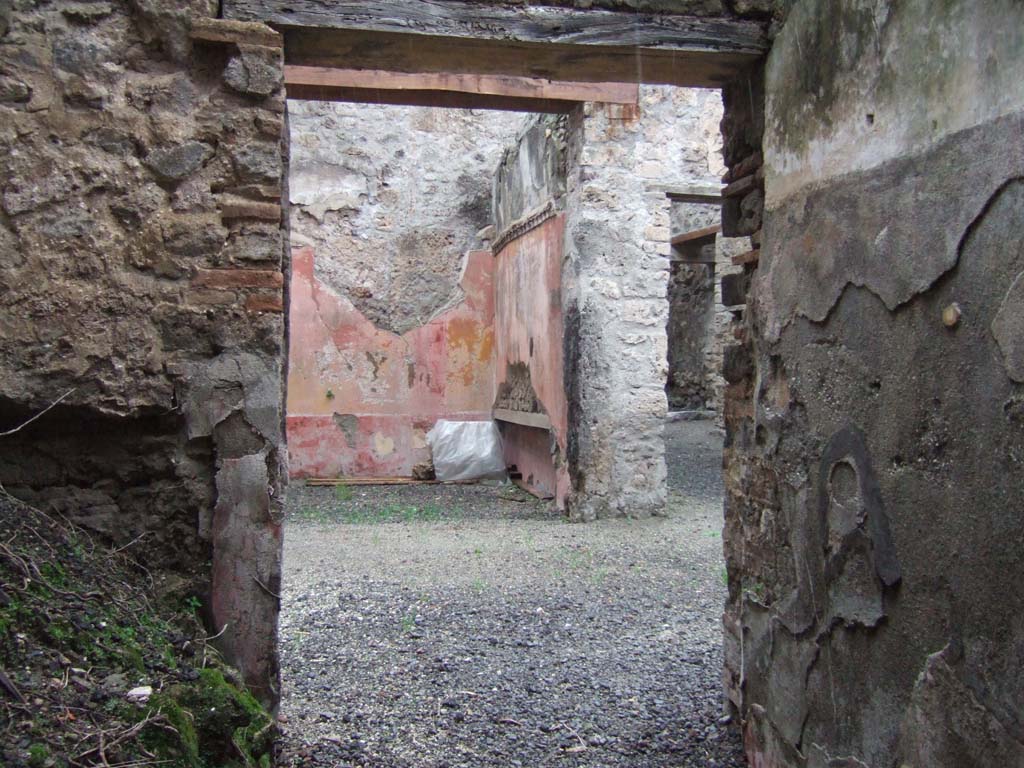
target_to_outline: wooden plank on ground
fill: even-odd
[[[441,481],[433,480],[419,480],[408,477],[341,477],[339,478],[306,478],[304,483],[308,486],[338,486],[342,485],[357,486],[382,485],[405,485],[428,484],[437,484]]]

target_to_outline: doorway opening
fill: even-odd
[[[724,600],[720,539],[721,489],[715,461],[673,470],[682,483],[665,502],[665,377],[674,201],[686,188],[713,186],[720,99],[718,92],[643,85],[632,104],[583,103],[565,112],[527,115],[483,110],[290,101],[292,258],[288,429],[291,464],[281,631],[286,764],[450,765],[542,765],[570,758],[578,765],[632,765],[642,756],[652,765],[739,765],[741,747],[721,720],[719,607]],[[610,343],[621,347],[633,379],[619,427],[654,416],[636,484],[658,517],[637,521],[607,519],[582,528],[562,525],[574,502],[569,472],[574,376],[590,374],[573,363],[581,312],[566,296],[580,296],[585,314],[608,312],[618,301],[629,315]],[[411,482],[431,458],[426,436],[438,419],[491,420],[498,422],[515,485],[441,485]],[[572,239],[585,228],[595,240]]]

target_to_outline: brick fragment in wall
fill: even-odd
[[[282,213],[281,204],[262,201],[257,201],[230,195],[221,195],[217,201],[224,219],[258,219],[272,221],[279,221]]]
[[[247,296],[245,302],[245,307],[247,311],[254,312],[267,312],[282,313],[284,310],[282,293],[278,292],[273,293],[260,293]]]

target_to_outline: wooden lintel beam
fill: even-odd
[[[352,0],[345,2],[313,0],[222,0],[224,18],[266,22],[280,30],[285,37],[285,60],[288,64],[412,73],[464,73],[542,78],[555,81],[669,84],[688,87],[720,87],[766,53],[769,41],[761,24],[727,19],[518,5],[498,6],[455,0]]]
[[[394,105],[401,106],[435,107],[451,109],[480,109],[513,112],[562,114],[569,113],[579,102],[527,98],[526,99],[446,91],[425,91],[346,88],[332,88],[313,86],[295,85],[287,87],[287,96],[290,100]]]
[[[317,94],[330,97],[331,92],[348,96],[354,91],[397,91],[391,98],[401,99],[401,93],[471,94],[482,97],[484,102],[489,98],[539,100],[546,102],[598,102],[634,105],[638,103],[639,88],[636,83],[563,82],[539,78],[461,73],[407,73],[386,71],[297,65],[285,65],[285,82],[290,98],[297,98],[296,94]]]
[[[258,0],[222,0],[224,17],[230,19],[267,22],[277,26],[343,29],[489,40],[501,42],[554,43],[588,46],[650,47],[674,50],[762,55],[768,51],[769,43],[765,24],[724,17],[704,17],[536,5],[500,5],[460,0]]]
[[[716,224],[708,227],[676,235],[671,238],[671,246],[678,247],[684,245],[691,245],[710,242],[716,238],[720,231],[720,225]]]

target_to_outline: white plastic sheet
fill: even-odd
[[[431,448],[435,473],[438,480],[443,481],[486,479],[504,479],[506,474],[500,432],[493,421],[457,421],[439,420],[427,434],[427,441]]]

